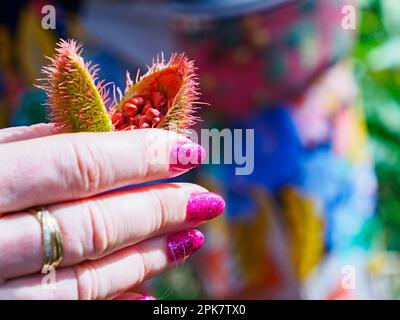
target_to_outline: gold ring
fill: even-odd
[[[42,274],[46,274],[54,268],[60,265],[63,257],[63,252],[62,239],[60,229],[58,224],[56,220],[45,207],[40,208],[35,208],[28,210],[40,221],[43,236],[44,252],[44,257],[43,266],[41,272]]]

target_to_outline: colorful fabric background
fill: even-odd
[[[354,43],[355,33],[343,28],[341,8],[349,1],[309,1],[294,1],[272,9],[247,13],[239,16],[215,17],[185,13],[176,18],[174,25],[179,43],[198,63],[205,102],[210,102],[214,110],[206,114],[205,128],[255,129],[255,172],[248,176],[236,176],[235,165],[210,165],[194,180],[225,195],[227,205],[226,216],[209,224],[205,229],[207,242],[193,264],[194,273],[188,271],[186,283],[196,276],[202,280],[198,287],[199,296],[218,298],[345,298],[366,297],[370,294],[361,286],[357,290],[341,288],[342,268],[348,264],[361,266],[362,274],[366,273],[364,269],[367,258],[360,262],[358,250],[368,252],[366,244],[359,238],[375,211],[377,186],[373,165],[367,143],[366,127],[356,79],[353,75],[353,63],[347,59]],[[323,283],[315,274],[325,274],[324,263],[336,265],[330,276],[331,281]],[[325,288],[319,292],[314,289],[313,284]]]

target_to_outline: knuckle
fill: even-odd
[[[91,233],[91,243],[88,244],[89,251],[88,255],[89,259],[93,259],[101,257],[110,252],[115,248],[117,241],[116,237],[117,233],[114,226],[112,215],[105,205],[102,205],[102,201],[90,200],[85,202],[88,220],[88,227]]]
[[[76,294],[78,300],[94,300],[100,297],[100,281],[101,277],[93,262],[87,261],[80,265],[73,266],[72,269],[76,279]]]
[[[154,191],[150,192],[149,193],[150,199],[150,203],[152,207],[151,209],[154,214],[150,216],[154,217],[153,218],[151,222],[152,230],[153,232],[157,232],[163,229],[166,225],[171,211],[168,207],[164,197],[162,196],[162,192]]]
[[[138,154],[142,155],[141,160],[137,165],[140,166],[139,172],[141,172],[141,178],[143,179],[147,179],[150,175],[151,167],[150,169],[151,163],[150,165],[149,159],[151,159],[151,155],[149,155],[149,150],[144,140],[138,140],[137,146]]]
[[[78,194],[83,192],[86,194],[92,194],[103,187],[107,181],[107,170],[104,169],[108,166],[106,160],[95,143],[91,143],[81,140],[76,139],[76,140],[71,141],[71,153],[70,153],[72,168],[67,168],[71,171],[65,173],[67,177],[72,176],[69,186],[71,186],[71,192]]]
[[[152,265],[150,260],[146,258],[146,254],[139,246],[137,249],[137,258],[138,260],[136,266],[136,281],[137,285],[145,281],[145,280],[150,273],[152,269]]]

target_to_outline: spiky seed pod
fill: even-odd
[[[49,58],[51,62],[50,66],[43,67],[42,72],[46,75],[46,79],[39,79],[41,82],[38,86],[46,91],[48,98],[47,104],[50,110],[50,120],[55,123],[60,132],[78,132],[82,131],[97,132],[103,132],[112,131],[113,128],[105,106],[107,102],[107,92],[105,88],[104,81],[99,81],[96,75],[98,71],[97,66],[90,63],[85,63],[81,55],[81,45],[72,40],[60,40],[57,45],[56,52],[54,58]]]
[[[151,127],[156,128],[175,130],[181,133],[186,133],[186,129],[199,120],[194,114],[196,107],[199,94],[197,87],[198,87],[194,64],[183,54],[173,54],[167,63],[163,57],[157,59],[149,69],[147,73],[140,77],[137,76],[134,84],[130,78],[129,73],[127,73],[126,86],[123,97],[120,93],[120,100],[115,102],[116,104],[111,110],[111,118],[115,130],[128,130],[140,128],[147,128]]]

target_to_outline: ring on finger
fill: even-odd
[[[58,267],[62,261],[63,255],[63,251],[62,238],[59,225],[56,220],[51,214],[45,207],[33,208],[28,211],[31,213],[37,218],[41,225],[43,241],[44,251],[44,258],[41,273],[46,274],[54,268]]]

